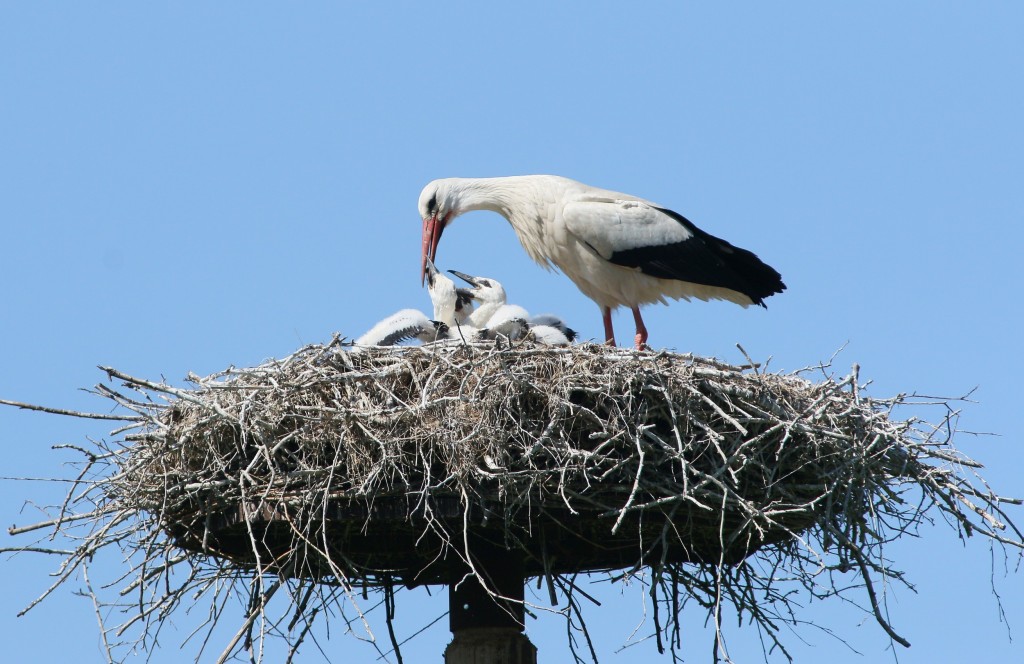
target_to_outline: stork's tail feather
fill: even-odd
[[[742,292],[751,298],[754,304],[764,307],[764,298],[783,292],[787,288],[779,272],[765,263],[752,252],[748,250],[736,247],[724,241],[714,238],[716,242],[728,245],[728,250],[724,251],[715,247],[722,259],[739,278],[745,286]]]

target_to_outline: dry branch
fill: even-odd
[[[941,513],[965,535],[980,534],[1019,549],[1022,537],[1003,507],[1020,501],[997,496],[976,473],[978,465],[951,447],[957,412],[944,400],[866,397],[855,373],[837,380],[823,367],[788,375],[757,372],[704,358],[585,345],[563,348],[483,344],[370,349],[355,355],[337,343],[307,346],[287,358],[204,377],[190,376],[191,388],[179,388],[102,368],[119,386],[100,386],[95,393],[128,412],[114,442],[97,444],[60,510],[45,522],[11,532],[54,526],[75,546],[47,552],[63,556],[57,586],[108,547],[127,551],[130,565],[121,581],[123,623],[104,626],[112,649],[150,645],[162,619],[192,597],[209,597],[214,623],[230,592],[247,598],[245,616],[221,659],[240,649],[259,655],[255,642],[274,634],[291,640],[293,654],[317,616],[348,610],[355,624],[365,621],[358,594],[381,590],[390,615],[396,586],[448,583],[446,557],[468,558],[466,530],[523,553],[527,574],[545,582],[553,604],[563,596],[570,637],[582,619],[576,574],[603,570],[612,579],[642,577],[651,599],[658,646],[676,655],[680,644],[679,615],[688,601],[703,607],[716,625],[715,653],[725,653],[720,631],[726,609],[764,629],[777,647],[781,623],[797,623],[794,585],[815,596],[867,597],[867,610],[896,642],[907,644],[886,621],[873,584],[904,578],[882,554],[883,545]],[[896,408],[929,404],[942,408],[939,423],[894,418]],[[283,617],[269,618],[265,608],[274,593],[292,598]],[[4,402],[79,417],[92,415]],[[138,641],[121,639],[132,628]]]

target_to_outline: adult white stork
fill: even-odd
[[[610,313],[620,305],[630,308],[636,323],[636,348],[644,348],[648,337],[640,312],[640,305],[672,299],[725,299],[745,307],[754,304],[764,306],[764,298],[785,290],[780,274],[752,253],[702,231],[682,215],[644,199],[579,183],[570,179],[551,175],[535,175],[491,178],[451,178],[432,181],[421,192],[418,209],[423,220],[422,248],[424,276],[427,258],[434,260],[443,231],[459,215],[472,210],[490,210],[503,215],[510,223],[528,254],[545,268],[558,268],[601,308],[606,341],[615,344]]]

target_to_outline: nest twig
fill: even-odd
[[[75,542],[69,550],[47,550],[64,558],[52,592],[102,550],[115,546],[129,553],[120,592],[123,621],[104,628],[110,649],[142,642],[187,598],[206,595],[217,606],[233,591],[248,598],[242,624],[221,654],[221,661],[272,634],[288,638],[294,652],[324,609],[359,606],[358,594],[379,589],[393,614],[395,587],[448,582],[445,559],[465,557],[468,531],[522,553],[527,574],[546,587],[573,627],[582,620],[577,573],[603,571],[613,580],[641,576],[650,597],[658,648],[677,656],[680,644],[679,614],[691,600],[713,619],[716,657],[728,658],[721,630],[726,610],[760,627],[783,653],[779,626],[798,621],[794,584],[815,596],[864,594],[867,608],[894,641],[908,645],[887,622],[876,585],[881,578],[906,582],[882,551],[884,545],[940,513],[964,535],[977,533],[1019,549],[1024,538],[1003,510],[1012,500],[994,494],[975,471],[980,466],[951,447],[957,412],[947,401],[904,396],[878,400],[862,395],[856,372],[837,380],[822,366],[815,382],[806,371],[784,376],[673,353],[646,353],[589,345],[560,348],[491,344],[369,349],[353,354],[335,340],[259,366],[190,378],[187,390],[104,369],[121,387],[98,386],[97,393],[126,410],[114,441],[86,451],[82,472],[52,519],[11,533],[53,528]],[[894,408],[917,404],[943,409],[937,424],[893,417]],[[268,601],[287,586],[288,615],[270,622],[265,614]]]

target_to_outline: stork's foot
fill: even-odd
[[[650,346],[646,342],[646,335],[637,334],[635,338],[635,347],[637,351],[651,350]]]

